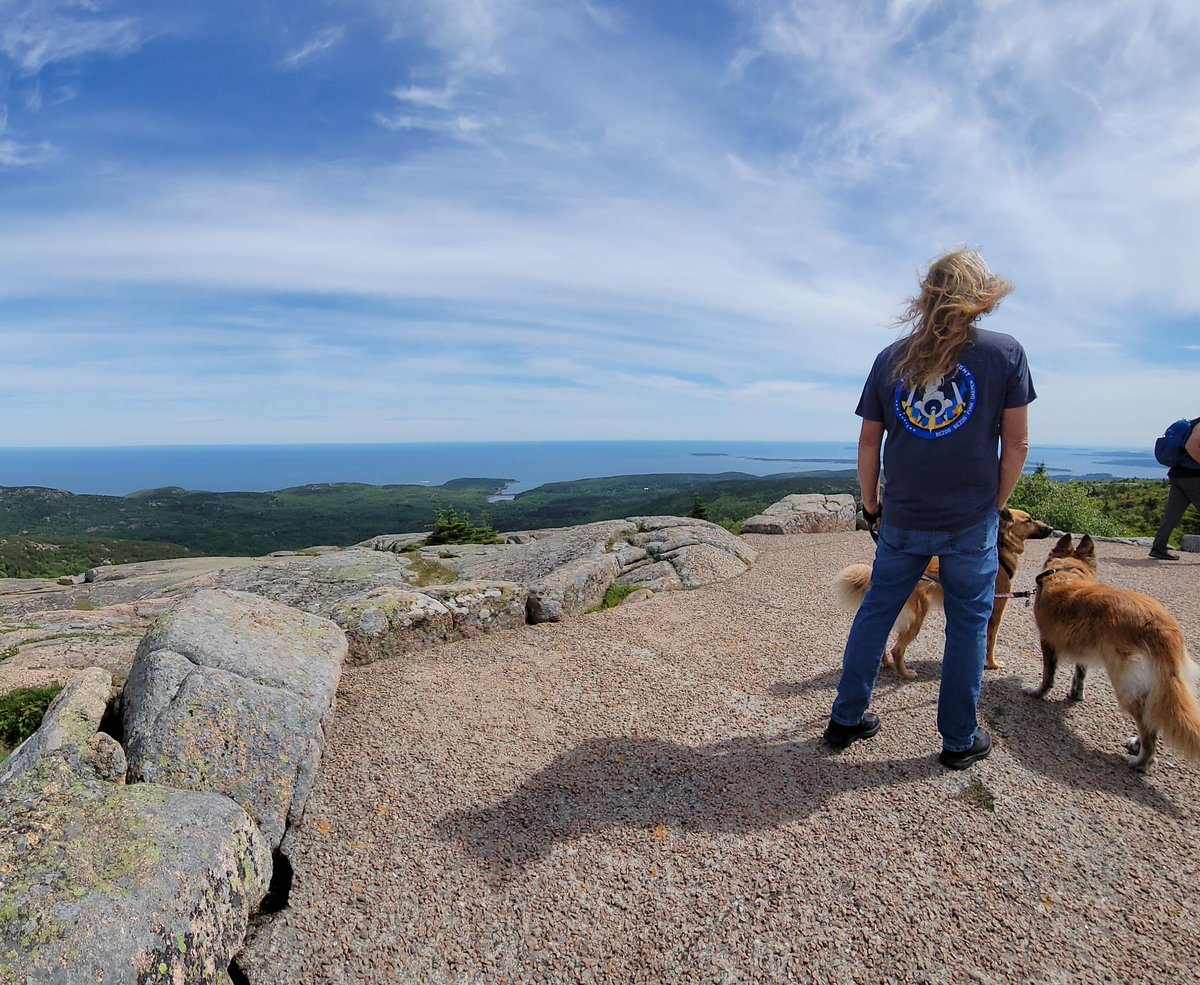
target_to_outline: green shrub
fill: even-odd
[[[703,500],[698,494],[694,494],[690,514],[691,518],[703,520],[710,520],[707,508]]]
[[[63,688],[56,685],[48,687],[16,689],[0,696],[0,744],[13,748],[38,729],[48,705]]]
[[[726,518],[719,521],[719,525],[721,526],[734,535],[740,535],[742,531],[741,522],[736,520]]]
[[[1009,506],[1027,511],[1035,518],[1062,531],[1095,536],[1119,536],[1122,532],[1119,525],[1103,514],[1100,501],[1091,494],[1086,486],[1072,482],[1062,482],[1051,479],[1042,463],[1031,473],[1022,476],[1009,500]]]

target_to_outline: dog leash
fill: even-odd
[[[868,524],[867,529],[874,542],[878,545],[879,539],[879,533],[876,526],[877,522],[880,521],[882,512],[882,503],[880,503],[880,508],[878,512],[872,513],[863,508],[862,512],[864,521]]]
[[[876,545],[879,541],[879,534],[875,524],[881,518],[882,509],[876,513],[871,513],[863,508],[863,520],[868,523],[868,531]],[[1038,593],[1036,588],[1032,590],[1001,593],[995,593],[994,598],[1016,599],[1024,598],[1027,609],[1030,605],[1030,599]],[[940,584],[939,580],[923,573],[920,580],[928,581],[934,584]]]

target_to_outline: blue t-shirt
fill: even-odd
[[[995,510],[999,484],[999,436],[1003,410],[1027,405],[1036,397],[1024,350],[1012,336],[975,328],[955,371],[929,387],[914,389],[894,380],[891,372],[907,340],[900,340],[878,353],[855,412],[865,420],[882,422],[887,433],[883,453],[884,508],[887,524],[906,529],[956,531],[976,524]]]

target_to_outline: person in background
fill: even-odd
[[[963,770],[990,753],[992,740],[976,719],[986,651],[986,626],[992,610],[998,564],[997,541],[999,517],[1022,472],[1028,448],[1027,406],[1036,397],[1023,348],[1012,336],[979,329],[976,320],[993,311],[1013,287],[992,273],[978,252],[962,249],[934,260],[900,322],[912,326],[907,335],[877,354],[855,413],[862,419],[858,448],[858,474],[865,517],[878,523],[878,543],[870,588],[857,612],[845,646],[841,676],[824,740],[836,749],[877,734],[881,722],[868,708],[888,635],[904,603],[934,556],[938,556],[947,622],[937,720],[942,739],[941,764]],[[879,491],[881,446],[886,484],[882,506]]]
[[[1150,558],[1167,561],[1179,560],[1179,555],[1168,550],[1168,540],[1172,532],[1180,524],[1189,502],[1200,512],[1200,439],[1200,426],[1194,425],[1184,445],[1188,457],[1183,463],[1171,467],[1168,472],[1169,492],[1163,517],[1149,553]]]

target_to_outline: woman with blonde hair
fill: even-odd
[[[878,527],[878,543],[870,587],[855,617],[844,651],[842,672],[824,741],[838,749],[877,733],[880,718],[867,710],[889,631],[932,557],[938,556],[946,617],[946,634],[937,719],[943,747],[939,760],[948,768],[963,769],[991,753],[991,738],[977,722],[977,706],[986,651],[986,626],[992,610],[998,564],[998,517],[1022,472],[1028,447],[1027,406],[1036,397],[1023,347],[1011,336],[979,329],[977,319],[992,312],[1013,287],[992,273],[977,251],[959,250],[934,260],[901,320],[911,331],[877,355],[855,413],[862,418],[858,449],[858,474],[865,517]],[[886,496],[880,506],[881,449]]]

